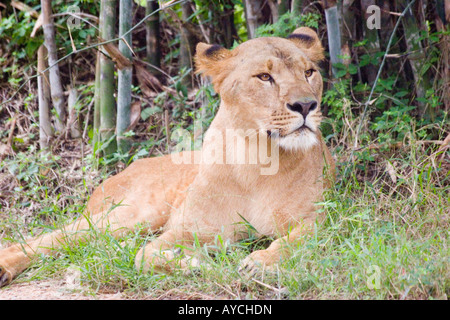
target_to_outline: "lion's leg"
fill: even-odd
[[[273,241],[267,249],[259,250],[253,252],[242,261],[239,268],[239,272],[246,273],[252,275],[260,271],[273,269],[273,267],[283,259],[288,258],[289,248],[298,243],[302,238],[302,236],[312,231],[313,221],[304,221],[303,223],[298,225],[290,231],[288,235],[279,238]]]
[[[58,230],[38,237],[30,240],[23,244],[16,244],[2,250],[0,250],[0,287],[7,284],[15,277],[29,267],[32,258],[39,254],[53,254],[55,250],[65,244],[70,244],[89,236],[89,230],[94,227],[103,232],[106,229],[111,230],[113,235],[118,238],[134,228],[137,223],[144,223],[150,226],[151,231],[156,231],[166,223],[167,218],[160,214],[149,209],[145,211],[129,206],[118,206],[109,212],[100,212],[94,215],[81,217],[74,222]]]
[[[185,248],[190,248],[193,242],[191,238],[180,230],[175,230],[171,229],[166,231],[157,238],[151,242],[146,244],[137,254],[135,260],[135,268],[143,272],[148,272],[151,270],[162,273],[171,273],[175,268],[179,268],[185,270],[191,267],[198,267],[200,264],[198,260],[194,257],[187,255],[180,256],[176,247],[176,245],[181,245]]]
[[[168,230],[163,233],[153,241],[144,245],[143,249],[140,249],[136,256],[135,261],[135,265],[138,270],[142,270],[143,272],[147,272],[153,267],[156,271],[165,272],[170,272],[171,268],[169,263],[175,258],[175,254],[173,250],[171,251],[174,247],[178,237],[174,230]]]

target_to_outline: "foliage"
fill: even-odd
[[[443,140],[450,130],[448,114],[444,105],[444,79],[437,76],[423,97],[416,99],[411,78],[397,71],[402,60],[391,60],[382,72],[363,120],[362,113],[373,85],[361,75],[366,67],[378,69],[383,50],[370,51],[368,40],[353,43],[354,54],[337,65],[337,79],[329,79],[327,64],[322,69],[325,86],[322,102],[325,119],[322,132],[337,161],[339,184],[327,193],[320,210],[325,222],[318,223],[312,237],[305,237],[301,245],[289,247],[291,258],[284,261],[276,272],[254,280],[242,276],[237,271],[240,262],[251,250],[264,248],[264,244],[249,230],[249,237],[236,245],[219,238],[209,247],[197,246],[196,251],[206,263],[187,276],[180,271],[173,275],[141,274],[134,269],[134,257],[142,244],[153,239],[154,235],[142,236],[146,226],[140,226],[122,239],[115,239],[110,229],[105,233],[89,230],[89,240],[58,250],[58,258],[44,257],[16,281],[64,276],[73,268],[81,271],[81,286],[75,290],[91,295],[106,290],[122,291],[133,297],[171,298],[214,297],[237,299],[302,299],[306,298],[393,299],[444,299],[449,296],[448,267],[448,214],[450,186],[448,154],[438,154],[434,140]],[[80,95],[77,112],[87,135],[80,141],[68,141],[61,137],[56,138],[53,155],[37,151],[38,113],[34,84],[29,85],[30,92],[0,111],[0,147],[7,145],[11,129],[11,154],[0,154],[0,228],[3,242],[18,241],[58,227],[82,214],[87,199],[96,185],[109,175],[120,171],[135,159],[171,152],[178,142],[172,134],[181,128],[191,134],[194,149],[200,147],[203,133],[209,126],[219,107],[220,100],[210,84],[199,80],[196,88],[191,90],[180,81],[192,70],[177,69],[180,40],[178,26],[167,16],[163,16],[164,33],[164,89],[149,95],[143,93],[138,85],[133,86],[133,96],[141,107],[139,123],[128,134],[133,136],[133,148],[129,154],[114,153],[111,158],[95,157],[89,141],[92,137],[93,74],[84,61],[95,61],[94,54],[74,55],[81,63],[63,62],[66,83],[76,83]],[[8,94],[32,74],[36,50],[43,40],[40,31],[35,38],[29,38],[35,20],[28,12],[18,11],[0,20],[0,39],[4,54],[0,59],[0,82],[8,86]],[[203,25],[207,31],[221,29],[221,23],[213,14],[234,7],[233,17],[238,37],[234,41],[234,47],[247,38],[242,0],[214,1],[194,0],[196,10],[189,20],[195,26]],[[300,16],[287,12],[274,24],[266,24],[257,29],[257,35],[286,37],[299,26],[309,26],[323,33],[324,20],[319,9]],[[62,55],[97,41],[95,27],[84,23],[80,29],[69,30],[66,26],[67,16],[57,16],[56,21],[58,46]],[[420,37],[428,46],[420,73],[438,69],[443,62],[439,46],[446,32],[434,32],[427,21],[428,30],[420,32]],[[70,5],[76,5],[84,12],[98,16],[98,1],[69,1],[53,1],[55,12],[64,13]],[[379,267],[379,282],[374,289],[367,282],[373,273]],[[134,48],[138,57],[143,55],[143,37],[137,37]],[[218,31],[210,41],[222,43],[223,37]],[[34,0],[22,1],[39,11]],[[344,169],[351,164],[354,168],[343,178]],[[417,103],[424,104],[424,113],[418,112]],[[180,5],[174,10],[181,18]],[[360,135],[356,135],[357,128],[362,128]],[[403,53],[398,45],[396,53]]]
[[[8,80],[8,83],[14,87],[16,87],[24,80],[18,66],[23,62],[28,63],[35,53],[38,47],[43,43],[43,39],[37,38],[30,38],[33,24],[31,22],[33,19],[28,12],[19,12],[17,18],[13,15],[0,19],[0,40],[5,41],[6,45],[6,49],[12,53],[14,63],[8,64],[10,65],[2,69],[2,73],[0,73],[0,80]],[[18,48],[24,48],[21,50],[15,50]],[[6,59],[3,56],[1,59]]]
[[[314,13],[307,13],[302,15],[298,15],[293,12],[287,12],[278,18],[280,19],[276,23],[272,24],[267,24],[262,26],[257,29],[256,34],[257,37],[273,36],[278,37],[286,37],[290,34],[297,28],[303,26],[309,27],[317,29],[321,18],[320,14]]]
[[[112,236],[112,229],[100,232],[94,228],[88,231],[88,240],[69,244],[58,250],[57,258],[40,257],[28,273],[21,275],[15,282],[52,278],[66,278],[74,269],[79,271],[79,286],[69,289],[88,295],[120,290],[128,298],[162,298],[170,291],[176,299],[199,294],[215,297],[257,299],[443,299],[449,294],[448,271],[448,219],[444,219],[449,203],[450,176],[429,165],[423,166],[428,160],[421,147],[412,146],[408,150],[409,157],[390,157],[399,179],[394,183],[391,177],[382,170],[370,181],[354,177],[343,187],[330,190],[318,210],[325,219],[316,225],[313,235],[304,237],[301,243],[287,247],[291,255],[275,271],[249,278],[241,275],[237,270],[242,259],[253,250],[263,249],[268,245],[255,236],[252,226],[248,224],[248,238],[234,245],[219,237],[209,246],[196,245],[194,251],[203,264],[188,275],[180,270],[171,275],[153,273],[143,274],[134,269],[134,257],[143,244],[154,239],[155,235],[142,236],[146,225],[138,225],[134,231],[119,239]],[[44,225],[48,229],[56,228],[67,221],[67,211],[81,215],[83,207],[71,205],[66,212],[59,207],[46,204],[44,214],[26,227],[33,233],[38,233]],[[12,221],[14,216],[0,219],[0,224],[9,226],[6,230],[16,241],[21,229],[21,221]],[[21,169],[23,173],[35,174],[35,169]],[[41,223],[44,217],[52,222]],[[378,161],[377,166],[384,166],[383,161]],[[54,199],[54,193],[44,199]],[[46,179],[41,177],[41,184]]]

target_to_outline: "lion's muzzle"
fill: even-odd
[[[287,103],[286,105],[289,110],[300,113],[306,120],[306,117],[309,113],[317,108],[318,104],[316,100],[305,100],[303,101],[297,101],[292,104]]]

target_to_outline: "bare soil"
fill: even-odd
[[[20,283],[14,283],[11,285],[0,289],[0,300],[122,300],[128,298],[119,292],[115,293],[111,293],[91,294],[93,293],[80,287],[75,289],[68,285],[65,280],[44,280],[42,281],[35,281]]]

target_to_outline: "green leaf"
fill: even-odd
[[[31,40],[27,42],[25,49],[25,51],[28,57],[30,57],[30,58],[34,56],[37,50],[41,44],[42,43],[41,41],[37,41],[32,39],[29,39]]]
[[[141,116],[142,120],[146,120],[151,116],[154,114],[162,112],[162,109],[160,107],[154,106],[156,107],[151,107],[145,108],[145,109],[141,111]]]
[[[353,75],[357,73],[358,71],[358,67],[356,65],[352,64],[351,63],[348,67],[348,72]]]
[[[338,70],[336,73],[336,78],[339,78],[345,76],[347,74],[347,70]]]

